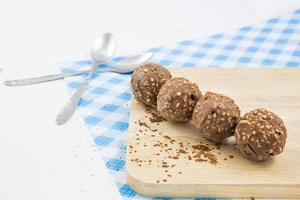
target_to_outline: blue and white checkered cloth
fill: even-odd
[[[300,8],[279,17],[273,18],[257,25],[247,26],[241,28],[230,32],[216,34],[203,39],[187,40],[177,43],[154,48],[147,50],[154,53],[153,61],[168,67],[174,66],[191,67],[296,67],[300,67]],[[89,129],[110,173],[113,177],[124,199],[149,199],[138,194],[130,188],[126,182],[125,167],[126,140],[130,110],[128,105],[131,98],[130,81],[131,74],[119,74],[107,72],[101,72],[106,68],[119,62],[125,57],[118,57],[109,63],[101,67],[94,75],[89,88],[79,103],[78,108],[85,122]],[[61,66],[63,72],[69,72],[83,69],[91,66],[91,61],[79,61],[65,64]],[[72,92],[79,87],[80,83],[84,80],[84,76],[78,76],[66,79],[66,83]]]

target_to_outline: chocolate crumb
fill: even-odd
[[[165,135],[166,136],[162,136],[165,138],[170,140],[171,138],[170,137]]]
[[[187,152],[183,149],[179,149],[179,153],[181,153],[186,154]]]

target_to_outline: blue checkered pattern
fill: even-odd
[[[177,43],[154,48],[147,50],[155,54],[152,61],[160,63],[167,67],[175,66],[188,67],[282,67],[300,67],[300,8],[281,17],[273,18],[257,25],[243,27],[239,29],[226,33],[219,33],[200,40],[187,40]],[[78,108],[83,118],[91,133],[98,148],[106,163],[107,168],[115,180],[121,194],[126,199],[149,199],[138,194],[127,185],[124,171],[125,165],[126,140],[130,110],[128,105],[132,95],[130,89],[130,78],[131,74],[118,74],[104,71],[109,67],[117,64],[125,57],[117,57],[109,63],[101,66],[94,75],[89,88],[79,103]],[[91,61],[80,61],[76,62],[66,63],[62,65],[62,71],[67,72],[85,69],[91,67]],[[78,76],[66,79],[66,82],[72,92],[79,87],[80,83],[84,80],[84,76]]]

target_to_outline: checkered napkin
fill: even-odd
[[[187,40],[177,43],[154,48],[147,50],[154,53],[153,61],[168,67],[174,66],[191,67],[300,67],[300,8],[283,16],[270,19],[257,25],[243,27],[239,29],[229,32],[216,34],[203,39]],[[126,199],[149,199],[138,194],[130,188],[126,182],[125,173],[125,166],[126,140],[130,110],[128,105],[131,98],[130,81],[131,74],[118,74],[104,71],[109,67],[117,64],[125,57],[117,57],[109,63],[104,65],[94,74],[88,90],[78,104],[78,108],[95,141],[96,145],[100,149],[99,153],[104,158],[107,168],[114,179],[122,196]],[[91,66],[91,61],[80,61],[76,62],[66,63],[62,66],[62,72],[69,72],[83,69]],[[66,82],[71,92],[77,89],[84,79],[84,75],[66,79]]]

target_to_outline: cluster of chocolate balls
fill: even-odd
[[[184,122],[191,119],[193,124],[201,135],[205,138],[216,143],[221,143],[224,139],[234,135],[236,140],[236,146],[243,156],[254,161],[263,161],[282,152],[287,138],[287,131],[282,120],[275,114],[265,109],[256,109],[247,113],[242,118],[240,115],[240,110],[237,104],[231,98],[221,94],[211,92],[207,92],[204,96],[199,89],[198,85],[184,78],[172,78],[171,73],[161,65],[149,62],[143,64],[133,72],[131,81],[131,85],[134,96],[138,101],[149,107],[155,108],[162,117],[169,121]]]

